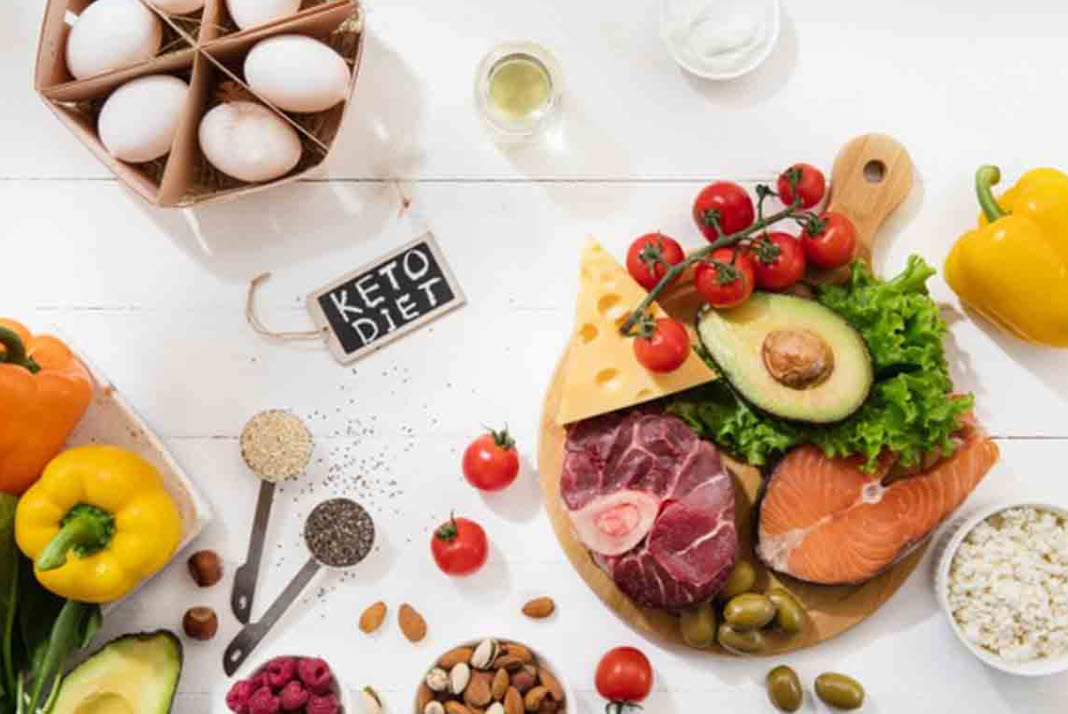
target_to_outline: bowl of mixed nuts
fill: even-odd
[[[486,638],[461,644],[439,657],[428,670],[418,688],[413,714],[563,714],[569,709],[572,698],[565,681],[542,655],[528,646],[502,638]]]

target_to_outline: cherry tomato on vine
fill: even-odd
[[[636,704],[644,700],[649,694],[652,688],[654,677],[651,665],[647,657],[638,649],[631,647],[618,647],[611,650],[604,655],[597,666],[595,682],[598,693],[610,702],[608,712],[613,708],[620,712],[626,704]]]
[[[691,350],[690,338],[684,326],[677,321],[670,318],[663,317],[652,320],[645,320],[639,324],[639,334],[634,338],[633,345],[634,354],[640,363],[651,371],[661,373],[672,372],[684,363]]]
[[[777,182],[777,189],[781,202],[788,206],[793,204],[795,200],[795,187],[796,197],[800,199],[800,208],[808,209],[818,204],[825,194],[826,184],[824,175],[818,168],[806,163],[796,163],[779,175]]]
[[[628,271],[638,284],[647,290],[651,290],[663,277],[671,266],[681,262],[684,258],[684,253],[679,243],[669,236],[658,232],[643,235],[633,241],[628,250],[626,261]]]
[[[488,553],[488,543],[486,535],[482,527],[476,523],[467,519],[452,516],[449,521],[439,527],[432,537],[431,549],[434,560],[443,573],[455,576],[469,575],[479,569],[486,561]]]
[[[705,237],[711,242],[720,236],[716,229],[717,222],[722,235],[729,235],[746,229],[755,221],[755,213],[753,201],[744,188],[734,182],[718,181],[708,185],[699,192],[693,204],[692,213],[695,222]]]
[[[837,268],[851,261],[856,250],[856,232],[852,221],[843,214],[835,212],[826,212],[821,215],[803,232],[801,241],[808,260],[814,266],[825,269]]]
[[[761,236],[754,240],[749,248],[754,260],[757,287],[764,290],[775,291],[787,290],[797,283],[804,275],[806,267],[805,253],[798,239],[788,233],[773,232]]]
[[[699,261],[695,270],[695,286],[705,301],[717,308],[727,308],[734,307],[746,301],[753,292],[755,285],[755,270],[753,262],[748,253],[725,247],[713,251],[709,261]]]
[[[470,443],[464,452],[462,464],[465,478],[475,488],[486,491],[496,491],[504,489],[516,479],[519,471],[519,462],[514,440],[506,429],[498,431],[490,430]]]

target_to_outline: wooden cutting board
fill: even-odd
[[[804,632],[791,636],[769,630],[767,654],[779,654],[808,647],[830,639],[869,617],[893,595],[917,566],[925,547],[918,548],[878,577],[860,585],[831,587],[808,584],[773,574],[761,566],[753,554],[752,516],[763,483],[759,470],[728,459],[736,488],[736,517],[740,543],[739,558],[753,563],[758,572],[758,591],[776,584],[788,589],[804,606],[809,617]],[[563,367],[567,359],[566,351],[556,368],[543,404],[539,444],[538,465],[544,501],[557,537],[573,567],[600,599],[633,627],[673,643],[684,645],[678,626],[678,618],[668,612],[639,607],[617,588],[613,580],[595,563],[587,549],[573,536],[567,511],[560,498],[559,483],[567,431],[554,422],[563,387]],[[839,153],[832,170],[829,209],[846,213],[853,221],[858,231],[858,256],[870,261],[874,236],[886,217],[904,200],[912,186],[912,162],[904,148],[892,138],[881,135],[863,135],[847,143]],[[701,301],[691,285],[683,284],[659,301],[667,312],[685,324],[693,324]],[[819,276],[826,280],[840,280],[846,274],[840,271]],[[718,647],[706,651],[723,655],[727,652]]]

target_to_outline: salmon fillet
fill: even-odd
[[[998,448],[970,418],[959,436],[961,442],[954,454],[926,471],[886,485],[885,476],[891,464],[887,460],[880,471],[872,475],[861,470],[859,459],[831,459],[811,444],[789,451],[767,482],[759,511],[757,556],[772,569],[809,582],[832,585],[858,583],[878,575],[926,537],[966,499],[998,459]]]

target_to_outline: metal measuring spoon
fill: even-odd
[[[250,469],[261,479],[261,483],[245,562],[236,571],[231,597],[232,611],[240,623],[247,624],[250,618],[264,542],[272,507],[276,483],[303,473],[312,453],[312,437],[307,427],[299,417],[282,410],[268,410],[254,415],[243,429],[240,440],[242,457]]]
[[[355,566],[369,554],[374,543],[375,529],[372,519],[363,507],[350,499],[336,498],[318,504],[305,521],[304,538],[311,556],[258,622],[246,625],[226,648],[223,658],[224,670],[228,676],[232,676],[295,600],[321,568],[346,569]]]

